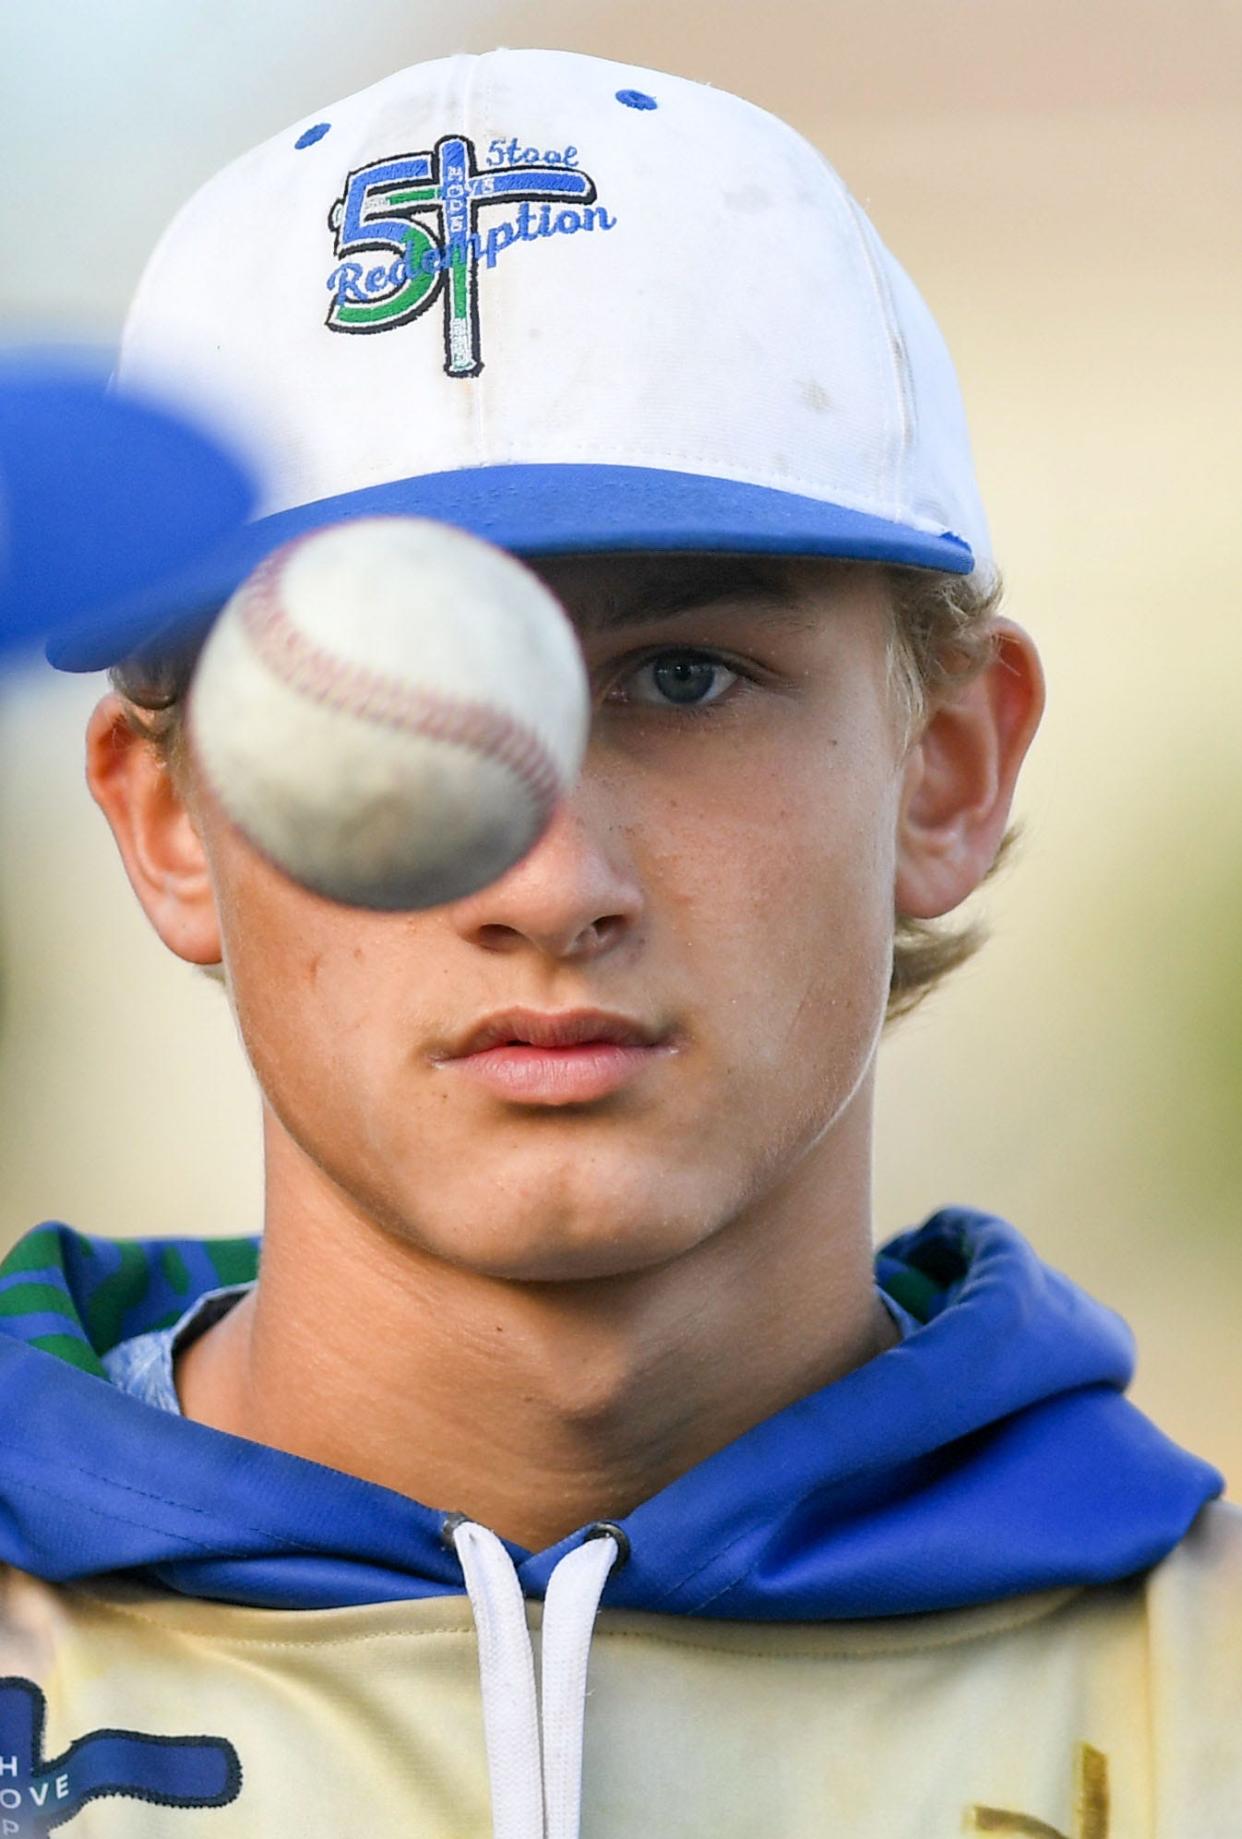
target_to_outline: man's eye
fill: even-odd
[[[741,675],[713,654],[686,650],[667,650],[648,658],[616,681],[606,700],[641,704],[652,707],[702,707],[717,702]]]

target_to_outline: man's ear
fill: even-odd
[[[86,773],[89,790],[109,821],[132,887],[158,935],[173,952],[188,962],[205,966],[222,961],[220,932],[205,850],[189,805],[153,744],[130,728],[120,696],[108,694],[98,703],[89,721],[86,739]]]
[[[897,834],[895,909],[900,917],[933,919],[954,909],[979,885],[995,857],[1007,823],[1019,769],[1042,716],[1045,700],[1044,678],[1036,646],[1024,629],[1008,619],[997,619],[996,655],[973,681],[932,708],[922,732],[907,756]]]

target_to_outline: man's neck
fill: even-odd
[[[513,1282],[454,1266],[378,1228],[334,1216],[323,1189],[269,1206],[260,1282],[254,1292],[177,1359],[177,1388],[187,1417],[381,1484],[434,1507],[465,1512],[525,1548],[538,1550],[595,1519],[618,1519],[756,1423],[865,1362],[898,1338],[873,1285],[868,1182],[849,1189],[842,1168],[870,1170],[868,1154],[824,1161],[810,1155],[780,1195],[766,1196],[762,1217],[738,1216],[677,1260],[621,1276],[578,1282]]]

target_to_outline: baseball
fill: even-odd
[[[190,742],[206,779],[230,820],[271,863],[308,889],[346,905],[383,910],[421,909],[461,898],[498,879],[534,846],[581,766],[590,718],[586,673],[574,630],[556,599],[532,572],[503,552],[453,527],[415,517],[362,518],[307,533],[269,556],[234,594],[211,630],[195,670],[189,701]]]

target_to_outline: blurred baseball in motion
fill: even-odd
[[[228,817],[273,864],[306,888],[346,905],[383,910],[415,910],[462,898],[499,878],[533,847],[580,768],[589,724],[589,688],[575,632],[557,600],[532,572],[497,548],[447,525],[411,517],[375,517],[324,527],[269,555],[232,597],[209,634],[191,684],[188,727],[197,760]]]

